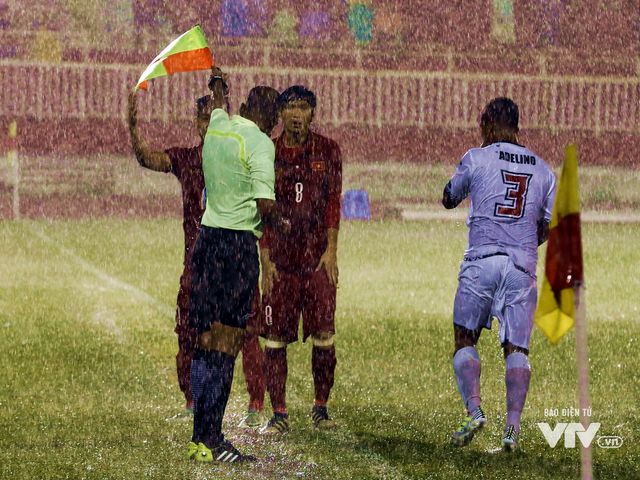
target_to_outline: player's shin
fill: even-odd
[[[265,355],[260,346],[257,335],[252,333],[248,333],[242,350],[243,364],[243,369],[247,385],[247,389],[249,396],[249,410],[258,411],[263,411],[264,397],[266,387],[265,380]]]
[[[312,359],[312,369],[315,391],[315,406],[325,406],[329,398],[330,392],[333,386],[335,370],[337,362],[333,335],[324,335],[317,338],[314,336],[313,340]]]
[[[521,415],[525,402],[529,386],[531,374],[530,366],[527,355],[521,352],[516,352],[509,354],[506,358],[506,366],[505,381],[506,385],[507,427],[513,426],[516,433],[519,432]]]
[[[454,355],[453,360],[453,366],[456,377],[458,388],[466,408],[469,413],[474,412],[481,404],[480,391],[481,362],[476,348],[471,346],[459,349]]]
[[[265,370],[267,391],[269,392],[274,413],[287,413],[286,404],[286,382],[288,372],[286,342],[271,340],[267,340],[265,348]]]

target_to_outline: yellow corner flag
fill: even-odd
[[[152,62],[145,70],[138,81],[135,87],[146,90],[147,89],[148,81],[154,78],[171,75],[175,73],[210,69],[214,64],[213,56],[201,27],[197,25],[191,29],[172,41]]]
[[[565,150],[565,157],[557,190],[550,227],[545,266],[545,273],[535,318],[535,322],[554,345],[573,327],[575,320],[575,288],[583,283],[583,268],[580,221],[580,208],[577,149],[575,145],[568,145]]]

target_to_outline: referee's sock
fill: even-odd
[[[222,429],[222,421],[231,389],[235,358],[225,353],[214,351],[197,350],[194,356],[191,369],[191,381],[194,400],[194,424],[192,440],[196,444],[202,442],[210,448],[214,447],[223,440]]]

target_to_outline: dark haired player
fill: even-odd
[[[191,287],[191,257],[200,226],[200,222],[203,212],[202,198],[204,183],[202,172],[202,140],[198,146],[186,148],[172,148],[162,151],[151,150],[137,127],[137,98],[136,91],[132,91],[129,96],[128,111],[128,122],[133,149],[140,165],[151,170],[174,174],[180,182],[182,192],[183,210],[183,227],[185,243],[184,258],[184,269],[180,279],[180,286],[177,299],[176,320],[175,332],[178,337],[178,352],[176,356],[177,371],[179,386],[185,397],[185,409],[190,413],[193,407],[192,395],[189,377],[193,352],[195,345],[195,333],[188,325],[188,304]],[[203,141],[210,118],[210,96],[205,96],[198,99],[196,103],[197,114],[196,125],[199,136]]]
[[[277,209],[280,215],[291,222],[291,232],[286,234],[267,227],[260,243],[260,250],[263,273],[262,333],[267,339],[265,347],[265,367],[267,387],[271,399],[274,415],[263,429],[263,433],[285,433],[289,427],[285,395],[287,374],[287,345],[298,340],[298,326],[301,315],[303,322],[303,341],[312,336],[312,367],[315,390],[315,401],[311,414],[313,424],[318,428],[331,428],[336,425],[327,413],[327,403],[334,380],[336,357],[334,345],[336,294],[338,280],[337,245],[340,216],[341,174],[341,156],[339,147],[335,142],[310,130],[316,104],[315,94],[302,86],[291,86],[278,97],[278,106],[284,129],[280,137],[276,139],[276,185]]]
[[[500,326],[500,339],[505,359],[506,406],[507,414],[502,443],[505,452],[517,449],[520,420],[530,382],[529,344],[537,298],[536,279],[537,247],[547,239],[556,185],[555,176],[542,158],[518,143],[519,108],[511,99],[500,97],[489,102],[481,114],[480,127],[483,143],[480,148],[473,148],[465,154],[443,193],[443,206],[448,209],[454,208],[468,196],[472,199],[467,223],[469,230],[468,246],[460,270],[453,314],[455,346],[453,365],[459,390],[468,413],[457,431],[452,434],[451,441],[456,446],[467,445],[488,420],[480,407],[480,360],[476,347],[482,328],[491,328],[491,317],[499,318]]]

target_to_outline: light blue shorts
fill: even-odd
[[[535,278],[516,267],[507,255],[494,255],[484,258],[463,261],[458,278],[459,283],[454,302],[454,324],[473,330],[484,328],[491,329],[492,317],[496,317],[500,323],[500,341],[503,345],[507,342],[528,350],[537,300],[537,287]]]

